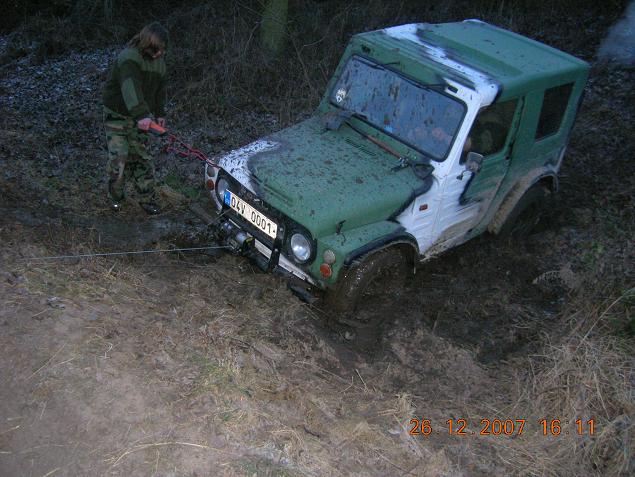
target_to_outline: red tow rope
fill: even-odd
[[[201,151],[187,144],[174,134],[169,134],[167,138],[168,142],[164,148],[165,152],[172,153],[180,157],[187,158],[194,158],[215,167],[219,165],[209,158]]]
[[[177,136],[173,134],[169,134],[166,128],[151,120],[148,125],[142,129],[140,128],[141,131],[160,137],[167,137],[168,143],[164,146],[163,150],[168,153],[173,153],[184,158],[194,158],[200,161],[215,167],[219,165],[209,158],[201,151],[187,144]]]

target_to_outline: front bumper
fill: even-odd
[[[220,220],[215,221],[214,230],[215,237],[218,243],[229,246],[233,253],[247,257],[262,270],[282,277],[286,279],[290,289],[303,300],[311,303],[319,296],[321,288],[314,278],[298,266],[282,252],[285,234],[284,225],[282,225],[278,238],[272,241],[263,236],[259,238],[258,231],[252,231],[250,226],[243,223],[243,219],[227,208],[221,203],[215,191],[211,189],[210,195],[217,210],[221,215]],[[211,181],[214,185],[218,181],[220,169],[206,165],[205,170],[205,182]],[[243,197],[253,193],[242,186],[231,176],[224,174],[228,180],[232,181]],[[279,221],[279,226],[284,222]]]
[[[299,281],[304,282],[312,287],[317,285],[314,279],[309,275],[290,261],[285,255],[280,252],[280,246],[274,242],[273,249],[259,240],[240,225],[230,218],[223,218],[216,226],[216,239],[223,245],[229,246],[233,252],[247,257],[255,263],[261,270],[283,276],[296,282]]]

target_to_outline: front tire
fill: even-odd
[[[389,305],[395,301],[395,296],[404,285],[407,277],[412,271],[403,252],[395,246],[365,256],[342,273],[335,288],[327,291],[324,302],[327,308],[337,314],[340,321],[357,323],[361,326],[369,325],[372,320],[365,312],[372,311],[382,316],[382,305]]]

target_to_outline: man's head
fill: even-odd
[[[157,59],[163,55],[168,47],[169,37],[167,30],[158,22],[154,22],[148,25],[147,25],[136,35],[131,39],[128,45],[132,47],[136,47],[143,55],[153,59]]]

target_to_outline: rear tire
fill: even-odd
[[[395,299],[395,293],[404,286],[406,278],[411,270],[403,253],[396,246],[366,255],[357,263],[343,271],[335,288],[328,290],[324,300],[326,307],[337,315],[337,320],[349,324],[356,324],[361,327],[373,326],[382,320],[375,320],[368,316],[361,317],[359,311],[377,311],[380,317],[384,314],[381,310],[381,305],[390,305]]]
[[[536,228],[540,223],[545,221],[548,211],[548,204],[552,196],[551,190],[542,185],[536,184],[527,190],[514,207],[500,230],[499,235],[504,237],[521,238],[529,236]]]

